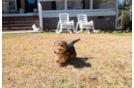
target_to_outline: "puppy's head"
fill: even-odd
[[[67,43],[64,41],[56,41],[54,44],[54,49],[56,52],[57,53],[61,54],[65,52],[67,48]]]

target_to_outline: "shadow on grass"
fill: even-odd
[[[64,67],[68,65],[71,65],[75,67],[76,68],[82,68],[87,67],[91,67],[91,64],[90,63],[86,63],[87,60],[90,59],[94,59],[94,57],[87,57],[89,58],[85,57],[87,58],[78,57],[75,59],[71,59],[66,62],[62,64],[62,67]]]

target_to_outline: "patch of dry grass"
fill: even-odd
[[[132,37],[130,36],[118,36],[106,34],[65,34],[42,34],[38,33],[40,34],[20,34],[2,35],[2,84],[3,88],[15,87],[16,88],[51,88],[105,88],[112,87],[117,88],[121,87],[128,88],[132,87]],[[62,67],[58,67],[55,63],[54,65],[53,56],[54,58],[53,49],[53,45],[54,41],[59,40],[64,40],[68,42],[68,43],[75,39],[79,39],[77,38],[81,38],[81,40],[75,44],[76,51],[77,53],[77,59],[75,60],[70,60],[65,63]]]

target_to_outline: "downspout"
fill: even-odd
[[[39,19],[40,23],[40,27],[43,31],[43,23],[42,10],[42,6],[40,2],[40,0],[38,0],[38,7]]]
[[[119,13],[118,4],[118,0],[116,0],[116,10],[115,8],[116,12],[115,25],[115,29],[117,30],[118,18]]]

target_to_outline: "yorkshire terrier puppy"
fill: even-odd
[[[76,52],[74,46],[75,43],[81,39],[76,39],[78,40],[75,40],[68,44],[67,43],[66,41],[56,41],[54,44],[54,52],[55,56],[54,57],[54,61],[60,64],[64,63],[65,62],[69,59],[77,58],[76,57]]]

